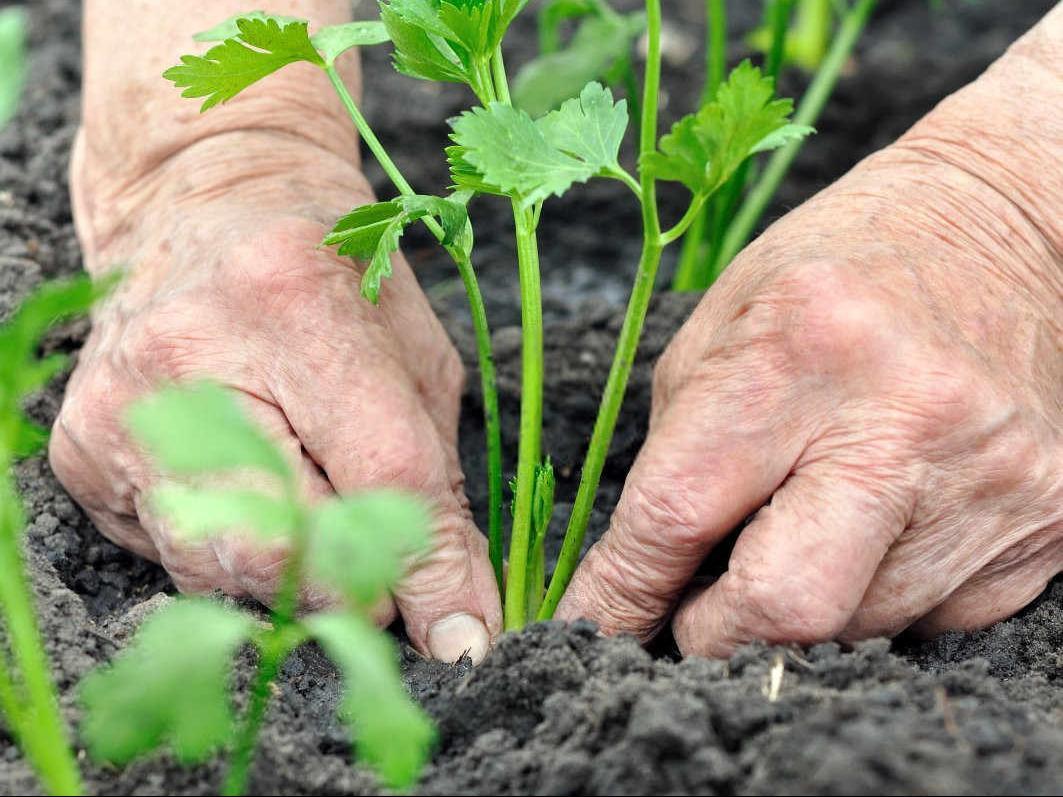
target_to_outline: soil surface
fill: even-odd
[[[1057,582],[1023,615],[977,634],[951,634],[932,643],[871,641],[849,652],[826,644],[805,651],[750,646],[728,662],[678,661],[663,651],[651,656],[630,640],[600,640],[589,626],[542,625],[506,638],[479,669],[425,662],[407,649],[403,666],[411,689],[438,721],[442,741],[420,787],[425,794],[614,794],[679,793],[970,794],[1057,793],[1063,783],[1063,583]],[[1048,0],[970,1],[885,0],[825,116],[771,213],[778,216],[839,176],[866,154],[888,143],[949,92],[970,81],[1054,4]],[[589,433],[639,246],[636,210],[621,191],[594,185],[548,207],[542,236],[549,358],[545,444],[560,472],[558,517],[566,517],[584,442]],[[67,158],[79,115],[79,4],[73,0],[33,0],[31,78],[22,113],[0,136],[0,318],[40,280],[74,273],[81,267],[66,188]],[[42,459],[17,469],[29,515],[28,550],[49,649],[70,721],[77,722],[72,688],[89,669],[116,653],[148,611],[171,599],[172,586],[163,571],[105,542],[59,486]],[[306,648],[289,662],[263,738],[253,793],[356,794],[376,792],[373,777],[349,765],[349,739],[333,717],[338,695],[337,673],[314,648]],[[435,190],[446,183],[444,159],[422,157],[442,147],[447,119],[467,102],[461,90],[406,80],[392,73],[384,49],[367,53],[367,113],[415,185]],[[508,222],[503,208],[483,201],[475,207],[480,264],[496,337],[507,429],[514,430],[518,405],[519,305]],[[592,529],[600,534],[643,436],[648,411],[650,367],[696,299],[662,295],[655,303]],[[85,766],[91,790],[111,794],[213,794],[218,787],[221,763],[188,769],[162,758],[121,770]],[[700,88],[700,0],[669,0],[667,117],[689,109]],[[459,283],[436,248],[411,231],[406,245],[441,315],[471,363],[470,333]],[[473,506],[484,506],[479,398],[469,388],[462,445]],[[36,783],[9,739],[0,732],[0,794],[36,793]],[[51,336],[45,348],[75,353],[88,328],[83,322]],[[53,418],[63,395],[61,382],[33,401],[31,411],[45,423]],[[534,40],[532,19],[521,23],[511,61],[527,56]],[[737,28],[749,29],[757,3],[734,3]],[[768,690],[772,668],[785,670],[776,696]],[[678,194],[663,197],[666,213],[678,209]],[[247,679],[247,660],[237,668],[238,687]],[[740,58],[745,47],[736,36],[731,55]],[[799,92],[801,79],[794,77],[784,89]]]

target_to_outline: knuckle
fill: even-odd
[[[586,574],[586,597],[593,608],[593,618],[605,634],[628,633],[645,640],[653,637],[659,628],[661,619],[669,608],[667,600],[662,597],[651,575],[645,568],[635,566],[628,558],[617,554],[607,543],[599,543],[589,553],[582,568]]]
[[[388,486],[408,489],[415,492],[433,494],[449,487],[449,480],[440,481],[442,471],[433,452],[426,452],[425,436],[408,426],[401,426],[389,430],[363,452],[364,481],[366,487]]]
[[[845,263],[815,262],[788,269],[746,306],[736,321],[749,341],[771,360],[771,355],[803,373],[826,375],[856,367],[863,363],[879,363],[893,351],[894,339],[890,332],[892,315],[887,301],[868,286]]]
[[[644,478],[628,485],[625,490],[622,507],[618,511],[618,519],[633,518],[634,522],[625,523],[629,528],[652,530],[652,545],[671,554],[682,555],[699,551],[704,545],[704,514],[694,497],[699,493],[677,487],[673,479]]]
[[[848,623],[849,612],[827,599],[818,591],[795,584],[756,577],[742,577],[729,572],[719,583],[729,592],[727,604],[734,607],[736,628],[739,636],[750,641],[754,639],[772,643],[793,643],[805,645],[832,640],[842,633]]]
[[[132,372],[144,375],[150,379],[179,380],[195,373],[208,341],[204,330],[193,331],[174,321],[169,312],[147,313],[130,326],[122,351],[124,363]]]

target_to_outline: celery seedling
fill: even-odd
[[[155,510],[190,538],[224,532],[253,534],[261,544],[286,547],[288,554],[268,628],[263,628],[247,613],[201,599],[179,599],[152,616],[117,661],[85,678],[80,691],[86,715],[82,730],[94,757],[121,764],[166,745],[180,761],[201,761],[225,745],[232,750],[224,794],[244,794],[259,733],[274,682],[285,660],[303,641],[317,640],[343,673],[347,686],[341,713],[352,725],[358,758],[375,769],[387,785],[400,789],[413,783],[429,753],[434,733],[430,722],[406,694],[399,671],[395,646],[369,619],[370,610],[400,578],[410,558],[426,549],[431,515],[418,499],[386,491],[333,499],[311,507],[300,496],[295,472],[275,445],[243,415],[232,396],[219,386],[204,383],[183,388],[169,388],[132,406],[127,425],[170,480],[155,490],[151,498]],[[233,657],[248,642],[259,652],[247,707],[240,723],[235,722],[227,685]],[[300,589],[308,583],[327,588],[344,602],[341,609],[297,618]],[[220,476],[229,484],[253,474],[253,487],[215,486]]]
[[[775,84],[785,63],[795,63],[816,73],[797,110],[794,122],[808,126],[814,125],[834,90],[845,63],[859,39],[876,4],[876,0],[854,0],[848,3],[835,0],[765,0],[763,25],[750,38],[755,47],[765,53],[765,71]],[[701,214],[686,235],[672,287],[682,292],[708,289],[751,237],[803,144],[797,140],[777,151],[754,181],[754,159],[743,165]],[[727,17],[725,0],[707,0],[708,31],[706,96],[713,95],[726,63]],[[840,19],[832,42],[836,14]]]
[[[61,716],[47,658],[39,632],[30,585],[25,573],[21,535],[25,520],[11,471],[15,460],[38,453],[47,441],[47,431],[28,419],[20,407],[27,395],[42,388],[67,365],[66,358],[58,354],[40,360],[36,353],[40,339],[51,326],[62,319],[85,312],[106,287],[93,287],[86,278],[70,282],[47,284],[26,300],[5,325],[0,328],[0,612],[2,616],[4,645],[0,646],[0,709],[9,730],[37,772],[48,791],[55,794],[82,794],[80,778]]]
[[[325,241],[367,263],[362,294],[375,301],[404,226],[422,218],[467,275],[475,318],[482,311],[469,256],[473,237],[465,208],[472,196],[486,194],[505,197],[511,205],[516,233],[523,330],[521,420],[508,575],[504,588],[505,626],[518,629],[534,618],[550,618],[575,569],[664,249],[681,237],[716,193],[752,155],[798,142],[812,131],[807,125],[789,123],[790,102],[774,99],[774,83],[748,62],[741,65],[709,96],[701,109],[681,121],[658,142],[658,110],[661,74],[661,0],[647,0],[645,11],[648,53],[640,115],[640,159],[637,177],[622,166],[619,155],[629,124],[628,103],[592,80],[555,110],[536,115],[514,103],[502,52],[503,37],[527,0],[381,0],[381,22],[394,47],[394,62],[398,71],[418,79],[466,84],[480,104],[452,120],[452,145],[446,150],[456,191],[450,198],[416,196],[374,135],[320,48],[321,30],[310,37],[306,23],[255,15],[226,23],[220,33],[230,36],[203,57],[185,56],[181,65],[165,73],[190,96],[207,97],[206,106],[231,98],[240,88],[294,60],[305,60],[324,68],[356,125],[402,195],[399,199],[358,209],[342,219]],[[574,186],[601,177],[625,184],[642,207],[644,245],[627,313],[590,445],[557,569],[545,591],[544,535],[553,509],[553,474],[541,450],[543,391],[543,332],[537,232],[544,203]],[[679,181],[691,191],[690,209],[671,228],[662,228],[656,197],[658,181]],[[501,533],[493,524],[490,530],[492,559],[501,574]],[[482,360],[490,360],[485,323],[478,322]],[[555,4],[555,14],[587,8],[587,2]],[[606,17],[603,3],[589,4]]]

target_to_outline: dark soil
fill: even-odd
[[[650,656],[630,640],[599,640],[590,627],[547,625],[506,637],[478,670],[426,662],[406,650],[405,670],[411,689],[438,721],[442,744],[420,787],[425,794],[617,794],[678,793],[971,794],[1058,793],[1063,783],[1063,586],[1059,582],[1021,616],[974,635],[953,634],[931,643],[867,643],[848,653],[828,644],[804,652],[751,646],[726,663]],[[971,80],[1053,4],[1048,0],[1014,0],[1008,3],[947,1],[934,12],[925,0],[886,0],[820,128],[772,211],[778,216],[839,176],[863,156],[896,137],[944,95]],[[592,186],[549,208],[543,238],[549,369],[546,445],[561,472],[559,517],[564,518],[606,370],[638,247],[635,207],[607,186]],[[0,136],[0,318],[40,280],[73,273],[80,267],[65,183],[68,153],[79,115],[79,4],[71,0],[36,0],[31,5],[33,56],[31,80],[23,112]],[[139,620],[173,591],[165,573],[105,542],[54,480],[45,462],[35,459],[17,470],[31,520],[28,549],[50,653],[71,721],[77,720],[72,689],[82,675],[119,649]],[[256,793],[351,794],[374,792],[373,778],[349,765],[349,740],[332,717],[337,698],[337,674],[313,648],[291,659],[265,733],[254,785]],[[442,157],[423,159],[444,141],[443,120],[463,107],[462,91],[409,81],[391,73],[385,51],[368,53],[366,110],[416,186],[442,186],[446,176]],[[510,235],[503,210],[485,201],[475,208],[481,269],[494,323],[507,428],[516,429],[519,307]],[[603,488],[593,533],[600,533],[642,437],[648,411],[650,366],[694,302],[664,294],[656,303]],[[110,794],[211,794],[218,786],[221,764],[183,770],[164,758],[120,771],[85,766],[92,790]],[[669,0],[669,117],[688,109],[699,90],[699,0]],[[468,356],[470,335],[460,288],[435,246],[411,233],[406,250],[420,270],[441,315]],[[484,506],[478,398],[470,388],[462,447],[474,506]],[[34,793],[36,784],[9,739],[0,735],[0,794]],[[31,405],[42,422],[54,418],[63,392],[58,383]],[[52,336],[47,348],[75,352],[86,331],[84,323]],[[749,27],[757,3],[732,3],[740,26]],[[529,50],[533,26],[525,20],[512,60]],[[786,668],[776,700],[768,699],[771,668]],[[664,207],[674,213],[678,197],[666,195]]]

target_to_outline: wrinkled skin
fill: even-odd
[[[1022,608],[1063,568],[1063,233],[1061,226],[1063,144],[1060,9],[975,85],[945,104],[908,135],[777,224],[745,251],[703,301],[658,365],[651,429],[608,531],[578,571],[559,616],[593,618],[606,633],[629,632],[647,640],[669,622],[684,653],[723,656],[750,639],[800,643],[987,625]],[[232,536],[195,546],[179,539],[144,506],[155,477],[119,425],[126,403],[166,381],[211,377],[230,387],[288,450],[310,497],[386,484],[407,487],[434,499],[439,518],[436,548],[379,612],[382,623],[401,613],[415,646],[437,658],[482,657],[502,624],[485,543],[468,516],[456,446],[461,364],[402,259],[375,309],[358,298],[356,268],[317,246],[329,222],[369,195],[357,168],[356,143],[328,95],[314,94],[315,76],[303,68],[200,118],[156,78],[191,32],[238,10],[235,3],[195,1],[180,9],[88,0],[86,121],[73,164],[75,210],[89,270],[98,274],[121,262],[129,272],[117,295],[99,309],[56,427],[51,453],[55,473],[109,538],[165,565],[183,591],[225,590],[270,601],[284,555]],[[153,13],[158,59],[138,86],[123,73],[110,37],[137,13]],[[690,590],[691,580],[706,555],[753,512],[737,541],[726,574],[708,588]],[[329,23],[350,12],[345,2],[305,0],[274,9]],[[123,117],[106,112],[118,93],[125,98]]]
[[[697,309],[657,366],[650,436],[629,477],[609,532],[589,553],[560,608],[560,617],[592,617],[608,633],[628,632],[648,640],[669,620],[682,652],[722,657],[749,640],[804,643],[894,635],[910,627],[923,634],[985,626],[1021,610],[1063,569],[1063,179],[1063,122],[1057,109],[1039,118],[1024,90],[1043,87],[1049,97],[1063,97],[1063,13],[1056,12],[977,84],[946,103],[903,138],[781,221],[742,254]],[[687,592],[687,586],[708,553],[754,512],[736,542],[726,572],[713,585]],[[972,125],[989,124],[975,109],[993,107],[1001,136],[988,136]]]
[[[209,176],[212,158],[240,146],[247,175],[265,163],[285,170],[272,179],[221,171],[179,202],[179,212],[160,214],[149,200],[136,223],[102,241],[84,232],[89,261],[135,263],[116,296],[99,310],[55,428],[50,455],[56,474],[107,537],[164,565],[182,591],[199,592],[215,589],[271,601],[285,551],[264,549],[236,535],[193,544],[179,537],[144,504],[155,475],[136,453],[121,425],[122,409],[132,399],[165,382],[211,378],[230,388],[298,465],[304,490],[310,499],[380,485],[404,487],[432,498],[438,510],[435,551],[412,571],[394,599],[413,637],[425,651],[453,659],[470,647],[452,650],[429,635],[434,622],[464,613],[477,618],[496,634],[500,624],[497,595],[483,537],[472,523],[456,451],[459,405],[464,376],[460,359],[429,306],[408,266],[400,258],[376,308],[358,296],[358,276],[349,260],[317,247],[337,209],[369,201],[368,189],[354,168],[306,144],[267,134],[237,134],[201,143],[182,154],[181,170]],[[74,183],[80,222],[86,223],[102,210],[81,181]],[[378,610],[381,623],[395,618],[395,606],[389,602]],[[88,167],[80,146],[74,164],[76,180]]]

